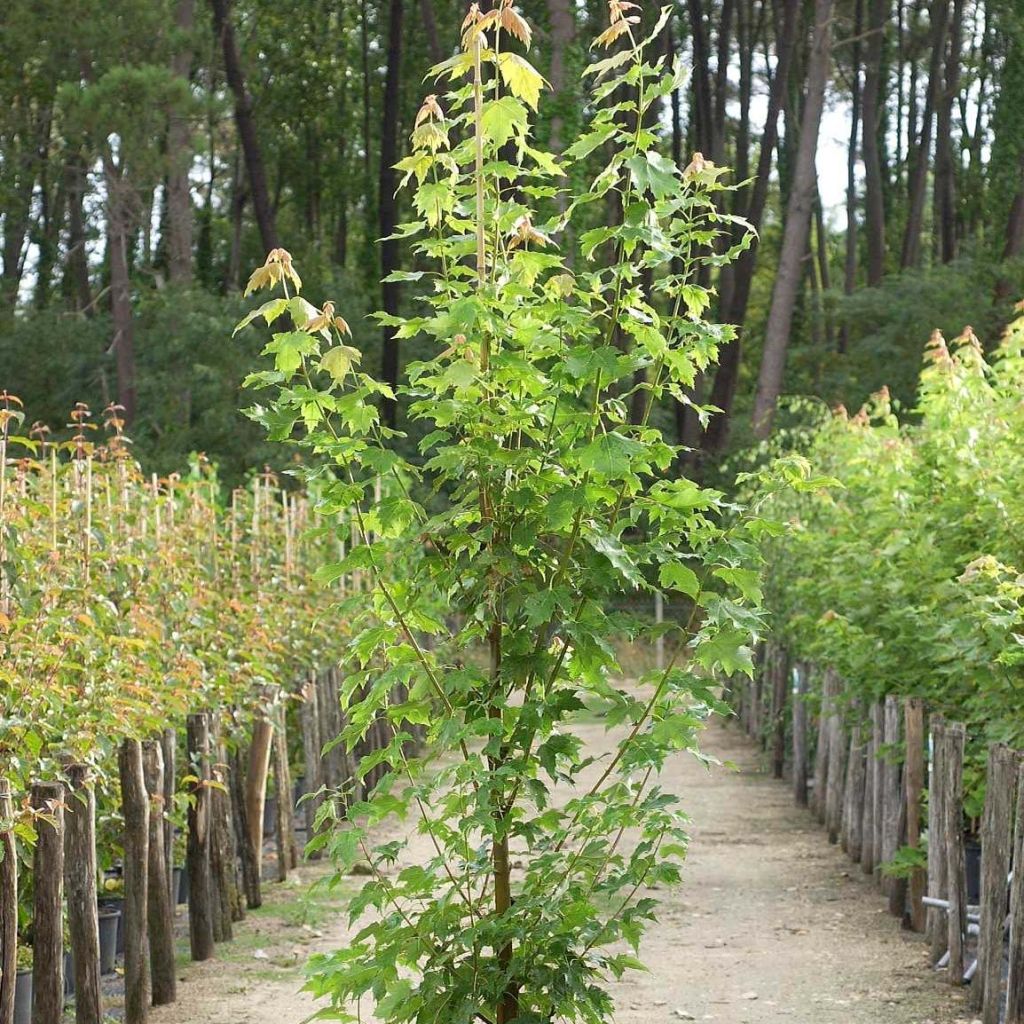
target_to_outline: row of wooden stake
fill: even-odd
[[[190,953],[195,962],[213,958],[216,944],[231,940],[235,923],[261,904],[263,823],[268,779],[272,773],[277,794],[275,820],[278,880],[285,881],[299,857],[288,751],[286,703],[278,703],[273,710],[256,718],[247,752],[228,748],[225,715],[202,711],[188,716],[185,730],[187,762],[180,774],[189,793],[186,862]],[[37,781],[29,794],[37,831],[32,860],[32,1024],[60,1024],[64,1011],[64,922],[66,914],[73,962],[76,1024],[101,1024],[104,1018],[100,976],[96,802],[93,780],[86,765],[66,765],[62,781]],[[166,810],[174,804],[178,732],[171,728],[151,740],[125,739],[118,747],[118,773],[123,822],[124,1017],[126,1024],[145,1024],[150,1006],[172,1003],[176,997],[173,871],[174,827]],[[305,766],[306,820],[312,825],[325,800],[332,800],[331,817],[343,814],[348,800],[365,794],[385,769],[378,765],[364,780],[357,777],[355,761],[392,741],[391,725],[376,720],[350,758],[341,744],[321,753],[346,725],[339,697],[340,676],[334,668],[312,673],[293,698],[298,704]],[[18,930],[18,873],[14,831],[0,829],[0,1024],[14,1024]],[[10,823],[15,819],[15,795],[0,778],[0,821]]]
[[[808,662],[794,661],[780,645],[768,644],[759,653],[754,679],[733,685],[730,693],[739,722],[770,756],[775,778],[790,774],[796,804],[809,807],[826,828],[831,843],[840,843],[851,859],[876,880],[889,901],[889,909],[909,929],[926,934],[934,966],[946,967],[951,985],[970,983],[969,1000],[985,1024],[1024,1024],[1024,755],[1000,743],[989,747],[984,810],[980,828],[981,860],[980,906],[967,905],[963,766],[967,735],[964,725],[932,715],[926,728],[926,709],[921,699],[890,696],[864,709],[846,695],[841,677],[831,668],[820,671],[820,704],[815,717],[809,697],[814,669]],[[905,849],[904,868],[894,875],[885,869]],[[1008,942],[1009,972],[1003,991],[1004,942]]]

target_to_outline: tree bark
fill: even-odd
[[[60,1024],[63,1014],[64,986],[63,947],[63,892],[64,858],[63,847],[64,813],[63,803],[64,787],[58,783],[35,783],[31,790],[31,804],[33,809],[46,815],[37,819],[36,840],[33,857],[33,973],[32,1024]]]
[[[879,135],[882,130],[882,93],[885,33],[889,20],[891,0],[868,0],[868,34],[863,94],[863,119],[862,138],[865,196],[865,223],[867,250],[866,279],[868,286],[874,287],[881,283],[884,271],[886,249],[884,188],[879,143]]]
[[[192,276],[192,252],[193,212],[189,176],[193,154],[187,117],[180,105],[173,105],[169,112],[167,140],[169,164],[167,179],[167,241],[168,273],[171,284],[184,285],[190,283]],[[171,70],[176,77],[188,84],[192,61],[192,51],[188,43],[193,28],[195,0],[177,0],[175,15],[175,27],[177,31],[177,47],[171,60]]]
[[[396,194],[397,182],[394,166],[398,158],[398,129],[400,118],[400,97],[404,0],[390,0],[388,31],[387,60],[382,114],[378,201],[382,285],[381,290],[383,312],[393,316],[398,315],[401,292],[398,282],[386,280],[399,268],[399,241],[391,237],[397,226],[398,205]],[[394,390],[397,386],[399,373],[399,347],[394,326],[383,326],[382,331],[382,355],[381,368],[382,380]],[[393,429],[397,423],[397,403],[391,399],[384,399],[382,411],[384,423]]]
[[[166,859],[164,842],[165,796],[163,751],[159,740],[148,740],[143,745],[142,755],[146,789],[149,801],[147,913],[152,1004],[158,1006],[173,1003],[176,998],[175,951],[173,927],[173,907],[168,876],[170,867]]]
[[[96,816],[95,793],[85,765],[70,765],[67,772],[64,854],[65,858],[65,883],[70,943],[73,954],[76,1024],[99,1024],[103,1017],[100,981],[100,964],[97,893]],[[8,1023],[0,1012],[0,1023]]]
[[[124,885],[123,920],[125,953],[124,970],[125,1002],[125,1024],[146,1024],[151,997],[149,941],[147,928],[150,825],[150,808],[144,773],[141,743],[135,740],[124,740],[119,749],[119,768],[124,829]]]
[[[935,113],[941,102],[943,87],[943,56],[945,49],[949,18],[949,0],[931,0],[930,15],[932,35],[927,92],[919,139],[911,164],[909,186],[907,219],[901,253],[901,268],[905,269],[919,265],[921,254],[921,241]]]
[[[956,257],[957,245],[956,175],[954,162],[953,111],[960,89],[960,72],[963,29],[963,0],[953,0],[952,11],[948,34],[949,40],[945,61],[944,88],[937,111],[935,172],[934,181],[935,205],[935,231],[939,245],[939,255],[943,263],[951,262]]]
[[[768,107],[761,141],[759,157],[746,218],[756,231],[760,228],[768,198],[771,169],[778,137],[778,122],[787,89],[794,56],[801,6],[800,0],[785,0],[776,71],[770,88]],[[738,380],[742,352],[741,340],[738,336],[720,350],[719,363],[709,401],[723,411],[712,418],[704,438],[704,448],[711,452],[723,452],[728,442],[729,426]],[[757,258],[757,250],[754,246],[739,256],[734,269],[731,307],[722,318],[740,328],[745,319]]]
[[[263,154],[253,115],[253,99],[247,87],[231,19],[229,0],[211,0],[215,37],[223,51],[225,74],[234,99],[234,113],[236,126],[243,151],[255,216],[263,248],[268,252],[279,246],[276,224],[268,188]]]
[[[17,959],[18,915],[18,886],[17,863],[14,834],[11,829],[0,830],[0,1024],[13,1024]],[[11,822],[14,816],[14,804],[9,784],[5,778],[0,778],[0,821]]]
[[[445,59],[437,27],[433,0],[420,0],[420,13],[429,55],[431,60],[436,65]],[[554,81],[552,77],[551,81],[554,89]]]
[[[782,246],[766,331],[753,418],[755,437],[764,438],[769,434],[782,385],[792,320],[802,275],[802,262],[806,249],[816,190],[815,158],[827,82],[830,70],[833,0],[816,0],[813,39],[793,182],[785,220]]]
[[[189,926],[191,955],[194,962],[212,958],[214,954],[212,914],[212,890],[209,845],[210,839],[210,741],[209,718],[207,712],[188,715],[187,728],[190,769],[195,779],[188,815],[188,835],[187,866],[189,885]]]
[[[847,159],[846,226],[844,276],[844,293],[849,296],[856,289],[858,254],[857,192],[857,170],[861,107],[861,36],[863,29],[863,10],[864,0],[855,0],[854,39],[852,50],[851,112]],[[845,321],[841,327],[839,337],[839,349],[841,353],[847,351],[849,340],[849,326]]]
[[[115,164],[112,154],[106,150],[103,159],[106,187],[107,222],[110,275],[111,312],[113,331],[111,347],[115,356],[118,403],[122,406],[125,425],[129,428],[135,419],[136,403],[134,328],[128,255],[133,221],[134,203],[130,183],[126,180],[124,170]]]

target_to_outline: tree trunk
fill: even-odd
[[[0,831],[0,1024],[13,1024],[17,965],[18,912],[18,883],[15,841],[13,830]],[[0,777],[0,820],[12,821],[14,817],[14,803],[8,781]]]
[[[858,143],[860,127],[861,87],[861,46],[860,37],[863,30],[863,0],[856,0],[854,20],[854,39],[852,55],[851,112],[847,159],[846,229],[844,273],[844,293],[849,296],[855,290],[857,277],[858,231],[857,216],[857,173]],[[848,349],[849,335],[849,326],[845,321],[841,327],[839,337],[839,351],[844,353]]]
[[[801,5],[800,0],[785,0],[776,71],[770,89],[767,113],[761,141],[759,157],[746,218],[755,230],[759,229],[767,202],[773,156],[778,138],[778,121],[787,89],[794,56]],[[704,447],[711,452],[722,452],[728,443],[729,423],[738,382],[741,357],[741,341],[738,337],[724,345],[720,353],[719,364],[709,402],[723,411],[712,418],[704,439]],[[757,248],[753,247],[740,255],[735,264],[731,307],[722,318],[740,328],[744,322],[757,259]]]
[[[396,194],[397,182],[394,166],[398,158],[398,133],[401,103],[400,97],[404,0],[390,0],[390,14],[388,27],[387,63],[382,114],[378,202],[382,285],[381,290],[383,312],[393,316],[399,313],[400,284],[386,279],[399,268],[399,241],[390,237],[396,229],[398,209]],[[397,386],[399,373],[399,349],[395,329],[385,325],[382,330],[382,353],[381,370],[382,380],[394,390]],[[391,399],[385,399],[383,405],[383,421],[393,429],[397,422],[397,403]]]
[[[910,172],[907,219],[901,254],[901,268],[906,269],[920,264],[921,244],[933,125],[936,109],[940,106],[943,89],[943,62],[949,19],[949,0],[932,0],[930,15],[932,30],[927,93],[918,144],[913,155]]]
[[[123,740],[119,750],[119,768],[124,829],[124,884],[123,923],[125,952],[124,971],[125,1001],[125,1024],[146,1024],[151,997],[150,978],[150,951],[147,925],[149,868],[150,808],[144,773],[141,744],[136,740]]]
[[[173,926],[173,906],[168,878],[170,867],[166,859],[164,840],[165,805],[164,764],[163,753],[160,740],[148,740],[143,745],[143,763],[146,789],[149,801],[149,824],[147,909],[152,1005],[157,1006],[173,1003],[176,998],[175,949]]]
[[[100,963],[97,896],[96,813],[95,793],[85,765],[70,765],[67,773],[64,852],[65,858],[65,883],[70,943],[73,954],[76,1024],[99,1024],[103,1017],[100,981]],[[0,1011],[0,1024],[8,1023]]]
[[[35,783],[31,791],[31,805],[34,810],[46,814],[36,822],[36,842],[33,854],[33,971],[32,1024],[60,1024],[63,1016],[64,986],[63,959],[63,886],[64,864],[63,842],[64,820],[64,787],[58,783]]]
[[[73,308],[89,317],[95,315],[90,285],[86,245],[84,200],[87,183],[85,166],[80,154],[74,153],[68,159],[65,169],[68,211],[67,222],[67,242],[62,289]]]
[[[180,106],[176,105],[169,111],[167,139],[169,166],[167,178],[167,249],[169,278],[172,284],[185,285],[192,280],[192,248],[193,214],[189,176],[193,155],[188,120]],[[188,44],[193,26],[195,0],[177,0],[175,23],[178,47],[171,60],[172,73],[187,83],[190,76],[193,52]]]
[[[880,154],[879,137],[882,127],[882,87],[885,33],[890,15],[891,0],[868,0],[868,35],[863,95],[863,151],[865,198],[865,223],[867,246],[866,280],[869,287],[880,285],[884,272],[886,247],[884,189]]]
[[[279,246],[276,224],[271,203],[262,151],[253,116],[253,101],[247,87],[231,19],[229,0],[211,0],[215,36],[223,51],[225,74],[234,99],[235,123],[242,146],[256,220],[263,248],[268,252]]]
[[[815,158],[826,88],[831,62],[831,41],[833,0],[816,0],[813,39],[793,182],[785,220],[782,246],[765,337],[764,348],[753,417],[755,435],[760,438],[768,436],[782,385],[787,350],[794,311],[802,275],[802,262],[806,249],[816,190]]]
[[[444,51],[441,45],[436,22],[433,0],[420,0],[420,14],[428,51],[431,61],[436,65],[445,59]],[[556,88],[553,76],[551,79],[552,87]],[[557,4],[558,0],[554,0]]]
[[[189,927],[191,956],[194,961],[208,960],[214,956],[211,873],[209,848],[210,838],[210,741],[209,716],[206,712],[188,715],[187,725],[189,762],[195,781],[192,786],[192,799],[188,810],[187,867],[189,886]]]
[[[111,347],[115,356],[118,402],[123,408],[123,418],[128,428],[134,422],[136,407],[134,329],[128,256],[133,216],[129,182],[125,179],[123,170],[116,167],[111,155],[107,152],[104,156],[104,168],[107,191],[107,221],[110,273],[111,312],[113,331]]]
[[[949,42],[945,62],[945,85],[937,111],[935,178],[934,182],[935,230],[939,246],[939,255],[943,263],[951,262],[956,257],[957,241],[956,179],[953,132],[953,112],[960,88],[960,71],[963,28],[963,0],[953,0],[952,13],[949,29]]]

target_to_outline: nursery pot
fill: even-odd
[[[71,950],[64,950],[64,993],[66,1002],[70,1002],[75,994],[75,983],[73,955]]]
[[[981,844],[977,839],[967,838],[965,844],[966,894],[968,904],[975,905],[980,904],[981,882]]]
[[[274,795],[266,797],[264,808],[263,825],[263,837],[268,838],[274,834],[276,830],[277,810],[277,797]]]
[[[31,1018],[33,983],[33,975],[31,969],[26,970],[19,970],[16,975],[14,1017],[14,1024],[30,1024]]]
[[[114,972],[117,952],[117,941],[121,915],[120,907],[101,906],[99,910],[99,930],[100,966],[101,974],[109,974]]]
[[[124,950],[123,901],[123,896],[110,896],[108,897],[102,897],[97,901],[101,912],[105,909],[117,910],[116,949],[116,955],[123,954]]]

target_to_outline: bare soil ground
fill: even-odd
[[[642,952],[651,973],[635,974],[616,987],[617,1024],[653,1024],[683,1020],[714,1021],[724,1024],[957,1024],[972,1021],[960,993],[929,969],[922,940],[902,932],[875,888],[826,837],[809,814],[793,807],[789,787],[764,775],[759,753],[733,728],[716,723],[705,736],[705,751],[737,768],[717,767],[709,770],[689,756],[677,756],[664,781],[680,795],[693,820],[692,843],[681,888],[655,894],[664,900],[658,925],[649,931]],[[178,1004],[153,1013],[153,1024],[298,1024],[317,1009],[301,991],[301,963],[311,951],[343,944],[347,930],[344,908],[313,903],[299,895],[316,870],[305,868],[296,887],[273,887],[267,908],[241,925],[235,943],[221,948],[220,961],[182,967]],[[610,748],[612,740],[599,726],[583,725],[579,730],[595,750]]]

